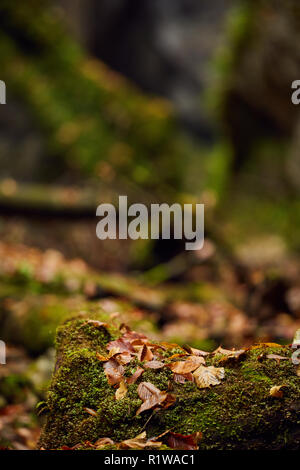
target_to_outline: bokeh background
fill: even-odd
[[[300,323],[300,150],[300,108],[291,103],[292,82],[300,78],[300,8],[298,0],[55,0],[0,0],[0,77],[7,85],[7,105],[0,105],[0,338],[7,342],[7,365],[0,365],[0,444],[17,449],[34,448],[42,418],[37,417],[36,404],[43,400],[53,365],[53,339],[58,323],[74,310],[97,308],[123,316],[127,323],[157,338],[211,350],[218,346],[237,347],[259,341],[290,343]],[[96,207],[103,202],[116,203],[121,194],[127,194],[130,202],[206,203],[206,240],[203,250],[188,254],[180,241],[114,240],[101,241],[96,238]]]

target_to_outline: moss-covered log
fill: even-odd
[[[296,367],[290,360],[292,349],[274,344],[261,344],[240,352],[230,353],[222,349],[203,358],[201,352],[189,349],[183,350],[179,346],[152,342],[112,323],[106,315],[80,315],[60,326],[57,335],[57,362],[46,404],[47,419],[40,440],[40,446],[47,449],[58,449],[64,446],[80,448],[91,448],[101,438],[106,437],[117,443],[135,437],[145,431],[149,439],[167,433],[159,440],[168,445],[168,431],[188,435],[198,432],[202,433],[199,449],[300,449],[300,390]],[[151,384],[162,393],[159,405],[141,408],[141,383]],[[178,361],[183,362],[195,361],[199,363],[206,361],[205,365],[201,364],[200,371],[191,373],[178,382],[172,371]],[[199,378],[204,371],[215,374],[214,386],[201,388],[203,384]],[[152,354],[160,364],[160,369],[149,368],[148,362]],[[145,370],[134,384],[132,377],[139,367]],[[146,344],[146,357],[139,353],[142,343]],[[124,363],[117,372],[114,368],[117,361]],[[125,357],[132,356],[129,363],[121,353],[125,344]],[[112,363],[108,364],[109,349]],[[110,343],[121,338],[121,342]]]

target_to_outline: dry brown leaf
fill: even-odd
[[[109,326],[107,323],[96,320],[87,320],[84,324],[84,325],[86,324],[90,324],[96,327],[105,327],[105,328]]]
[[[116,340],[112,341],[107,344],[107,350],[110,351],[114,348],[119,348],[118,352],[121,353],[126,352],[130,352],[134,353],[135,352],[131,344],[127,341],[123,339],[123,337]]]
[[[96,357],[99,361],[104,362],[108,360],[109,358],[106,356],[101,355],[99,352],[96,352]]]
[[[160,345],[159,346],[164,349],[168,350],[173,349],[182,349],[178,344],[174,343],[164,342],[160,342]],[[184,353],[184,350],[183,351]]]
[[[119,388],[116,390],[115,397],[117,401],[123,399],[126,395],[128,390],[125,382],[123,378],[120,383]]]
[[[173,378],[176,383],[185,383],[187,381],[194,381],[194,377],[192,373],[184,374],[178,374],[174,373]]]
[[[171,356],[170,356],[167,358],[168,360],[169,361],[175,358],[184,357],[185,357],[189,354],[186,352],[179,354],[174,354]]]
[[[198,443],[201,439],[202,438],[202,434],[203,433],[199,432],[189,435],[184,435],[177,433],[170,432],[168,436],[168,444],[171,448],[179,450],[197,450],[198,448]]]
[[[162,404],[166,400],[168,393],[161,391],[149,382],[141,382],[138,388],[138,396],[142,399],[143,403],[137,411],[136,415],[138,415],[144,411],[154,408]]]
[[[169,368],[175,373],[178,374],[186,374],[192,372],[198,368],[201,364],[205,364],[205,361],[203,357],[199,356],[191,356],[190,358],[185,361],[179,361],[170,363],[166,365]]]
[[[95,442],[94,446],[98,449],[100,449],[106,446],[107,445],[114,445],[115,443],[114,441],[109,438],[105,437],[103,438],[101,438]]]
[[[164,363],[160,361],[156,360],[151,360],[153,361],[149,361],[144,364],[144,367],[150,369],[159,369],[164,367]]]
[[[92,416],[96,417],[97,416],[97,412],[94,410],[86,407],[85,409],[84,407],[84,411],[85,411]]]
[[[135,356],[131,353],[123,352],[125,353],[117,354],[115,357],[116,361],[120,364],[125,365],[131,362],[132,360]]]
[[[183,348],[190,354],[196,356],[202,356],[204,357],[210,354],[209,352],[203,351],[199,349],[193,348],[188,345],[184,345]]]
[[[104,363],[104,371],[108,381],[110,385],[114,385],[120,383],[123,377],[124,371],[123,365],[119,365],[115,359],[110,359],[110,360]]]
[[[268,359],[272,359],[276,360],[277,363],[280,363],[281,360],[289,360],[289,358],[284,356],[282,356],[275,354],[267,354],[266,357]]]
[[[108,361],[111,358],[116,355],[120,352],[119,348],[113,348],[108,352],[110,353],[106,356],[103,355],[98,352],[96,353],[96,357],[99,361],[104,362]]]
[[[250,347],[250,349],[256,349],[266,347],[278,348],[282,348],[282,345],[275,343],[260,343],[256,344]]]
[[[283,393],[284,395],[282,388],[286,386],[285,385],[281,385],[279,386],[274,386],[270,388],[270,393],[269,391],[270,396],[278,398],[283,398]]]
[[[237,350],[229,350],[225,349],[220,346],[214,351],[213,350],[213,354],[221,354],[227,356],[231,358],[237,358],[237,359],[247,351],[245,349]]]
[[[140,367],[138,367],[136,371],[135,371],[131,377],[127,378],[127,383],[130,384],[134,384],[143,373],[144,371],[144,369]]]
[[[158,448],[162,446],[162,442],[155,441],[150,439],[147,439],[146,432],[142,432],[142,433],[135,437],[136,438],[126,440],[124,441],[119,444],[119,448],[124,449],[144,449],[147,447],[154,447]]]
[[[138,354],[138,358],[141,362],[146,361],[152,361],[153,357],[153,354],[151,350],[147,345],[143,345],[139,351]]]
[[[193,373],[198,388],[206,388],[210,386],[214,386],[220,384],[222,379],[224,379],[225,375],[225,371],[224,368],[217,368],[213,366],[210,366],[206,367],[202,365]]]

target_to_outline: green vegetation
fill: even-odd
[[[290,358],[291,350],[287,347],[261,345],[246,352],[243,358],[231,361],[222,355],[208,356],[207,365],[225,366],[225,377],[221,384],[211,388],[198,389],[195,383],[176,384],[172,379],[172,374],[169,369],[147,370],[136,384],[129,385],[126,397],[115,401],[115,389],[108,384],[102,364],[97,358],[96,353],[107,354],[107,343],[122,335],[116,327],[111,325],[98,327],[87,320],[96,319],[101,322],[107,320],[101,315],[92,315],[86,314],[78,317],[62,325],[58,330],[56,342],[57,346],[57,365],[47,399],[48,416],[39,444],[47,449],[59,448],[64,445],[71,446],[89,441],[93,443],[102,437],[109,437],[117,442],[137,436],[145,429],[148,437],[155,437],[168,430],[182,434],[203,433],[199,449],[272,449],[297,448],[299,441],[297,435],[300,419],[297,403],[299,399],[299,378],[290,360],[281,359],[279,364],[275,365],[274,359],[268,358],[268,354],[275,353],[283,357]],[[140,381],[150,382],[160,390],[170,390],[176,398],[175,404],[166,409],[152,410],[136,415],[137,410],[142,403],[137,393],[137,386]],[[285,391],[282,399],[270,396],[270,387],[285,384]],[[144,365],[138,362],[125,365],[125,376],[133,373],[137,365]],[[177,346],[167,350],[167,357],[180,352]],[[94,410],[96,414],[92,416],[87,413],[86,408]]]

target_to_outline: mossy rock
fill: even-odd
[[[118,324],[98,325],[88,320],[107,321],[107,317],[100,315],[89,316],[81,315],[59,326],[56,339],[57,361],[47,399],[47,416],[39,445],[47,450],[83,444],[88,441],[94,444],[100,437],[108,437],[117,442],[132,438],[146,430],[148,438],[158,436],[168,430],[186,435],[201,431],[203,435],[199,449],[256,449],[300,449],[300,397],[299,378],[290,358],[292,352],[290,348],[272,344],[261,344],[248,349],[237,359],[229,359],[224,354],[214,353],[206,357],[206,366],[224,367],[225,377],[217,386],[199,389],[195,382],[174,383],[172,371],[167,367],[159,369],[146,369],[136,383],[128,386],[127,395],[117,401],[115,397],[115,388],[108,383],[102,362],[97,359],[96,354],[107,355],[107,343],[122,336]],[[142,402],[137,392],[140,381],[149,382],[162,391],[168,390],[177,399],[170,407],[136,413]],[[179,346],[157,343],[161,350],[162,362],[174,354],[186,353]],[[130,376],[141,362],[135,359],[124,367],[124,377]],[[285,385],[283,395],[280,399],[270,395],[271,387]],[[288,359],[268,358],[268,354],[276,354]],[[96,412],[91,416],[85,409],[91,409]]]

